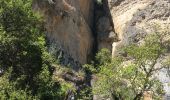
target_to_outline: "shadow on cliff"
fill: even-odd
[[[94,54],[99,51],[103,48],[106,48],[110,50],[111,52],[112,50],[112,44],[113,42],[117,42],[118,40],[117,34],[115,33],[113,20],[112,17],[109,7],[109,5],[108,0],[103,0],[99,3],[98,1],[95,1],[94,12],[94,26],[93,31],[95,40],[94,49],[95,47],[94,51],[95,50]]]

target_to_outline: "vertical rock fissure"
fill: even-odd
[[[101,2],[100,2],[97,0],[95,1],[94,12],[94,27],[93,31],[95,40],[94,49],[95,53],[99,51],[103,48],[106,48],[110,50],[111,52],[112,50],[112,44],[113,42],[118,40],[117,37],[116,32],[115,34],[114,26],[112,18],[109,7],[108,0],[101,0]]]
[[[111,53],[112,51],[112,44],[113,42],[117,42],[118,41],[118,37],[116,33],[115,34],[114,25],[112,18],[109,7],[108,0],[101,0],[101,2],[97,2],[100,0],[94,0],[94,7],[93,28],[92,27],[94,41],[93,50],[92,52],[93,56],[94,57],[92,57],[95,63],[98,63],[94,60],[96,53],[97,55],[97,52],[104,48],[109,49]],[[89,73],[88,72],[87,77],[90,77],[90,85],[92,88],[96,80],[95,79],[92,74],[94,73]],[[100,100],[98,99],[102,98],[97,95],[93,95],[93,100]]]
[[[108,0],[102,0],[101,4],[100,2],[99,4],[98,0],[94,0],[93,3],[94,3],[93,8],[94,6],[93,11],[93,17],[92,22],[93,24],[91,28],[93,39],[93,47],[91,52],[91,56],[87,59],[89,59],[88,62],[88,63],[92,63],[91,62],[92,59],[95,63],[95,57],[97,52],[101,50],[102,48],[106,48],[110,50],[111,52],[112,50],[112,43],[117,40],[117,35],[115,34],[113,20],[112,22],[112,17],[110,13],[109,5],[108,4]],[[92,75],[93,73],[86,71],[86,75],[85,76],[86,82],[85,82],[87,86],[92,87],[93,85],[93,79]]]
[[[96,16],[97,7],[98,5],[96,1],[94,1],[94,7],[93,20],[93,24],[92,31],[94,40],[93,44],[92,55],[92,61],[94,59],[98,49],[97,50],[98,46],[97,37],[96,24],[96,20],[97,14]]]

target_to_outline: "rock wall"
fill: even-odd
[[[103,5],[99,6],[94,5],[94,0],[34,0],[33,4],[33,8],[38,11],[42,12],[45,18],[45,26],[47,30],[47,35],[50,42],[54,42],[58,49],[62,51],[60,54],[65,57],[63,61],[62,59],[64,65],[70,65],[76,66],[80,64],[84,64],[88,61],[90,53],[92,53],[94,38],[96,38],[96,42],[98,50],[105,48],[112,49],[112,53],[113,57],[119,54],[119,50],[122,46],[127,45],[133,42],[141,42],[143,38],[148,33],[152,32],[151,26],[152,28],[152,23],[157,23],[163,27],[166,25],[170,28],[170,0],[102,0]],[[100,100],[101,97],[97,98],[93,100]],[[92,33],[95,32],[95,35]]]
[[[154,33],[155,29],[154,31],[155,24],[160,25],[158,26],[162,28],[160,29],[170,29],[170,0],[108,0],[109,2],[109,7],[113,20],[115,32],[116,32],[120,40],[119,42],[113,42],[112,47],[112,55],[113,57],[117,55],[121,54],[120,49],[123,46],[128,45],[131,43],[137,43],[139,44],[143,42],[143,39],[147,34]],[[165,81],[163,82],[160,80],[163,84],[164,85],[165,95],[169,95],[168,94],[169,87],[167,86],[166,85]],[[145,96],[144,94],[144,99],[148,100],[152,100],[152,96],[147,94]],[[169,79],[165,79],[164,75],[166,75],[164,72],[161,77],[161,79],[163,79],[167,81],[169,81]],[[159,74],[161,73],[160,71]],[[158,79],[160,78],[159,76]]]
[[[94,0],[79,0],[79,4],[82,14],[84,17],[84,18],[89,26],[91,27],[89,28],[93,28],[93,26],[94,22],[93,24],[94,20],[93,22],[94,16]]]
[[[139,43],[143,41],[143,39],[146,35],[147,34],[151,33],[154,31],[152,27],[154,27],[154,24],[159,24],[161,28],[166,28],[170,29],[170,0],[102,0],[104,1],[108,1],[109,9],[112,19],[114,27],[113,31],[117,34],[118,42],[114,42],[113,40],[112,49],[112,55],[113,57],[118,55],[122,53],[120,52],[119,52],[121,48],[122,47],[131,43]],[[94,100],[101,100],[103,99],[99,96],[95,95],[94,98]],[[147,100],[149,100],[152,98],[146,96]],[[105,27],[107,25],[105,22]],[[95,81],[95,79],[92,80]],[[106,20],[104,21],[107,22]]]
[[[119,50],[122,46],[127,45],[131,42],[140,42],[144,36],[148,33],[152,32],[151,28],[151,23],[157,22],[162,26],[169,24],[170,8],[170,0],[102,0],[103,5],[97,8],[94,4],[94,0],[34,0],[33,8],[40,11],[44,14],[46,19],[46,23],[47,35],[50,41],[54,41],[57,45],[65,54],[64,58],[69,58],[63,63],[67,64],[69,59],[73,59],[73,63],[76,62],[82,64],[86,63],[91,52],[93,48],[93,42],[94,38],[96,38],[98,49],[105,48],[112,49],[113,56],[119,54]],[[93,37],[92,28],[96,33],[96,37]],[[95,8],[100,10],[94,12]]]
[[[168,0],[108,0],[109,2],[109,7],[113,20],[115,32],[116,32],[120,40],[119,42],[114,42],[112,46],[112,52],[113,56],[119,54],[119,47],[120,49],[123,45],[127,45],[132,42],[140,42],[145,35],[152,32],[152,23],[156,23],[164,27],[164,25],[168,26],[170,29],[170,1]]]
[[[73,59],[72,63],[78,63],[83,64],[87,63],[88,57],[90,55],[92,48],[93,42],[93,38],[91,29],[93,22],[93,0],[34,0],[33,4],[33,8],[38,11],[42,12],[45,17],[45,26],[47,31],[47,35],[49,40],[56,43],[57,47],[63,51],[64,60],[63,64],[67,65],[71,65],[70,64],[71,61],[68,60]]]

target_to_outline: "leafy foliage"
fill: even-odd
[[[1,0],[0,3],[0,81],[0,100],[13,99],[19,100],[48,99],[52,100],[55,99],[62,99],[64,94],[67,90],[62,91],[61,88],[65,86],[61,84],[56,80],[53,80],[53,72],[55,68],[52,65],[58,64],[58,62],[49,52],[48,54],[45,38],[43,26],[43,21],[41,15],[32,11],[32,0]]]
[[[95,1],[99,4],[102,4],[102,0],[97,0]]]
[[[143,98],[144,94],[148,91],[150,92],[154,99],[155,100],[161,100],[162,96],[164,93],[162,84],[159,81],[154,75],[161,69],[166,68],[170,67],[169,66],[168,64],[163,64],[163,63],[159,66],[155,65],[158,63],[161,63],[161,57],[162,57],[167,53],[169,45],[169,39],[165,39],[169,34],[169,32],[165,30],[164,32],[156,32],[156,34],[150,34],[146,36],[143,43],[139,44],[133,44],[129,46],[123,48],[123,50],[127,55],[126,57],[122,56],[112,58],[110,57],[111,53],[108,50],[104,49],[99,52],[96,57],[97,61],[97,64],[87,65],[85,65],[85,68],[91,70],[92,74],[93,72],[97,78],[94,80],[96,81],[93,85],[93,90],[94,94],[99,95],[103,96],[102,97],[122,100],[139,100]]]

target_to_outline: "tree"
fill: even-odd
[[[93,86],[93,90],[94,94],[101,95],[106,98],[110,98],[114,100],[138,100],[142,99],[145,92],[149,91],[153,96],[154,100],[161,99],[161,98],[164,93],[163,88],[161,84],[157,78],[155,77],[155,73],[161,69],[170,67],[169,66],[169,65],[164,63],[165,59],[163,61],[163,58],[168,51],[170,40],[169,42],[169,38],[167,38],[170,34],[167,30],[159,30],[154,33],[155,34],[150,34],[145,37],[143,42],[140,44],[132,44],[126,47],[122,48],[124,53],[127,55],[126,57],[122,56],[114,57],[113,59],[108,55],[111,55],[109,51],[105,49],[101,50],[102,51],[98,53],[96,57],[98,63],[94,65],[85,65],[85,68],[90,70],[94,73],[97,78],[96,81]],[[162,64],[159,66],[155,65],[158,63]]]
[[[58,63],[56,58],[48,52],[44,32],[42,16],[39,14],[32,11],[32,0],[1,0],[0,3],[0,82],[0,99],[3,100],[9,99],[24,100],[33,100],[34,98],[39,99],[62,99],[64,94],[65,94],[66,90],[61,90],[64,86],[56,80],[53,80],[53,72],[55,68],[51,65],[57,65]]]

